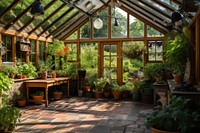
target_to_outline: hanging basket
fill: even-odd
[[[127,57],[131,59],[135,59],[141,56],[143,52],[144,51],[138,51],[130,53],[128,53],[124,51],[123,50],[123,54]]]

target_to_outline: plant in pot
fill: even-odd
[[[55,91],[54,94],[54,99],[56,100],[60,100],[63,96],[63,92],[61,91]]]
[[[23,94],[19,94],[17,97],[17,102],[19,107],[24,107],[26,104],[26,99],[24,95]]]
[[[122,89],[125,85],[120,86],[120,84],[119,86],[117,82],[113,82],[115,83],[111,83],[113,84],[112,91],[112,93],[115,101],[116,100],[117,101],[122,99],[122,92],[123,90]]]
[[[195,103],[192,101],[188,99],[184,99],[181,97],[172,96],[171,100],[169,105],[164,102],[161,101],[162,105],[158,106],[155,107],[152,113],[150,113],[147,117],[147,121],[146,123],[147,127],[151,127],[152,129],[152,133],[195,133],[199,133],[200,129],[199,124],[200,119],[200,115],[199,110],[200,112],[200,108],[199,104]]]
[[[42,91],[36,91],[32,96],[35,104],[39,105],[43,103],[42,102],[44,98],[44,92]]]
[[[8,76],[10,78],[14,78],[17,73],[17,67],[12,65],[3,65],[2,68],[1,72]]]
[[[47,72],[51,70],[52,70],[53,64],[53,62],[49,59],[51,58],[47,58],[47,60],[45,61],[39,60],[39,65],[38,74],[41,75],[42,80],[43,79],[47,79],[48,75],[48,73]]]
[[[151,63],[147,63],[144,69],[144,76],[146,80],[153,81],[154,79],[154,65]]]
[[[104,77],[102,78],[98,78],[94,83],[95,87],[94,92],[95,92],[95,96],[97,99],[102,97],[102,95],[104,88],[107,83],[111,83],[110,82],[109,78]]]
[[[11,105],[7,105],[1,108],[0,109],[0,132],[6,133],[7,132],[13,132],[17,122],[21,122],[20,121],[21,114],[19,109]]]
[[[141,97],[141,91],[140,93],[141,87],[140,79],[138,78],[137,78],[132,82],[130,81],[125,84],[127,88],[130,88],[132,95],[133,102],[134,101],[140,101]]]
[[[173,74],[183,77],[184,75],[186,64],[188,60],[188,50],[191,46],[190,39],[183,33],[179,33],[181,34],[177,34],[173,39],[169,40],[168,45],[166,47],[166,62],[171,65],[174,70],[175,73]]]
[[[147,103],[151,103],[149,104],[153,103],[153,94],[154,90],[152,86],[152,82],[148,80],[142,80],[141,83],[141,98],[142,102]]]

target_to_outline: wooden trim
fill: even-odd
[[[58,8],[46,18],[44,18],[46,19],[41,22],[36,26],[34,27],[36,28],[34,28],[27,34],[31,34],[41,26],[52,17],[58,12],[66,5],[64,4],[63,4]]]
[[[68,22],[79,14],[79,11],[76,12],[71,16],[64,22],[61,24],[54,30],[48,35],[45,37],[47,38],[52,35],[54,35],[58,32],[63,28],[64,28],[65,24],[68,23]]]
[[[36,63],[35,61],[37,69],[39,67],[38,63],[39,55],[39,40],[36,40],[35,43],[36,52],[35,50],[36,54],[35,52],[36,56]]]
[[[30,25],[33,20],[34,22],[34,17],[33,17],[25,24],[23,25],[25,26],[23,26],[17,31],[20,32],[24,29],[29,25]],[[44,10],[47,10],[50,6],[54,5],[52,4],[54,3],[58,0],[52,0],[51,2],[47,4],[44,8]]]
[[[12,60],[15,64],[16,62],[16,49],[17,37],[16,36],[12,36]]]
[[[3,28],[7,29],[10,28],[13,24],[14,26],[14,22],[15,23],[22,17],[32,8],[33,4],[33,3],[28,7],[15,18]]]
[[[75,8],[71,7],[59,17],[53,21],[50,25],[48,25],[46,29],[42,29],[44,30],[37,36],[39,36],[43,35],[46,31],[54,25],[58,23],[64,16],[69,15],[67,14],[73,10]]]
[[[13,7],[14,8],[18,3],[22,1],[23,0],[14,0],[16,1],[12,1],[14,2],[8,6],[10,7],[6,8],[6,10],[0,15],[0,19],[4,17],[9,11],[10,13],[10,9],[11,11]]]

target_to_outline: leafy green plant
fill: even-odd
[[[94,83],[95,87],[95,91],[103,91],[105,86],[107,83],[110,84],[110,79],[106,77],[102,78],[98,78]]]
[[[0,109],[0,129],[4,129],[9,128],[15,126],[17,122],[20,122],[20,119],[19,119],[21,116],[20,110],[17,108],[10,105],[8,105],[4,106],[4,107]]]
[[[6,75],[8,75],[8,77],[13,78],[13,75],[14,77],[17,73],[17,71],[18,71],[16,66],[10,65],[3,65],[2,68],[1,72],[5,74]]]
[[[170,64],[171,64],[174,69],[174,72],[180,75],[183,75],[185,71],[185,68],[188,57],[188,49],[191,45],[189,44],[191,44],[189,38],[183,33],[179,33],[181,34],[176,35],[174,39],[170,40],[168,40],[169,42],[167,43],[169,43],[166,47],[166,62]]]
[[[191,133],[191,130],[193,133],[197,133],[200,131],[199,122],[200,120],[199,105],[194,103],[188,99],[184,99],[181,97],[179,97],[173,96],[169,105],[165,104],[166,103],[161,100],[162,106],[158,106],[154,108],[153,112],[149,115],[148,115],[146,124],[148,128],[149,127],[153,127],[160,130],[169,131],[179,131],[182,133]]]
[[[13,80],[9,79],[5,74],[1,73],[0,74],[0,95],[2,98],[2,100],[0,104],[0,108],[7,104],[9,99],[10,92],[14,89],[12,88]]]

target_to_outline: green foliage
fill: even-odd
[[[12,77],[16,75],[18,70],[17,71],[17,67],[12,65],[3,65],[2,68],[1,72],[5,74],[6,75],[11,78]]]
[[[8,103],[9,97],[9,95],[13,88],[12,89],[13,80],[7,77],[5,74],[1,73],[0,74],[0,96],[2,97],[2,101],[0,101],[0,108]]]
[[[169,105],[164,104],[164,101],[162,105],[162,106],[155,107],[155,108],[151,114],[147,117],[147,121],[146,125],[149,127],[154,127],[154,128],[166,131],[179,131],[182,133],[191,133],[191,131],[194,133],[198,133],[200,129],[199,125],[200,117],[199,109],[200,109],[198,104],[196,104],[188,99],[184,99],[180,97],[177,97],[173,96]]]
[[[21,114],[19,109],[10,105],[8,105],[4,106],[4,107],[0,109],[0,129],[10,128],[10,127],[14,125],[14,127],[16,123],[20,121]]]
[[[94,83],[95,87],[95,91],[103,91],[105,86],[107,83],[110,84],[110,79],[106,77],[102,78],[98,78]]]
[[[51,59],[49,58],[48,57],[46,61],[40,60],[39,61],[38,66],[39,64],[38,68],[38,72],[41,73],[43,72],[52,70],[52,68],[54,65]]]
[[[35,66],[30,62],[31,63],[27,63],[19,64],[17,65],[18,71],[18,75],[26,75],[28,77],[37,77],[38,76],[36,70]]]
[[[64,48],[63,50],[64,46],[64,42],[62,41],[56,40],[55,39],[53,43],[48,43],[47,48],[46,46],[46,50],[47,54],[54,55],[58,55],[57,52],[60,51],[63,55],[64,51]]]
[[[177,74],[182,75],[184,73],[186,64],[188,57],[188,49],[191,45],[190,46],[190,41],[188,37],[183,33],[179,33],[181,34],[176,35],[174,39],[170,40],[168,40],[169,42],[167,43],[169,43],[166,47],[166,62],[172,65],[172,66]]]

